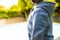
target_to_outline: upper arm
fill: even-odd
[[[39,26],[41,25],[39,24],[44,25],[47,23],[48,17],[44,11],[38,11],[40,10],[37,11],[34,13],[32,21],[34,27],[35,26]]]
[[[35,37],[40,35],[38,34],[42,35],[39,33],[41,33],[45,30],[47,23],[47,16],[43,14],[45,13],[43,11],[39,12],[41,11],[36,11],[34,15],[33,16],[32,25],[33,23],[33,29],[34,27],[33,32],[33,36]],[[42,30],[42,31],[41,32],[41,30]]]

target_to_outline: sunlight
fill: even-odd
[[[11,6],[15,4],[16,6],[18,2],[18,0],[0,0],[0,7],[1,5],[4,6],[6,8],[10,8]]]

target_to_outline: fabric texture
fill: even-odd
[[[54,38],[52,34],[52,17],[51,17],[54,12],[54,9],[55,3],[49,2],[41,2],[37,4],[36,4],[31,11],[27,21],[28,30],[29,40],[54,40]]]

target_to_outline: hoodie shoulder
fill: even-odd
[[[42,8],[38,6],[36,7],[35,7],[33,12],[33,16],[36,15],[42,15],[48,17],[49,17],[47,12]]]

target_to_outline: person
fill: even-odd
[[[33,8],[30,13],[30,14],[27,20],[28,32],[29,40],[54,40],[54,37],[52,33],[52,15],[54,12],[55,2],[52,2],[51,0],[51,2],[47,0],[46,1],[44,0],[33,0],[31,1],[35,4]]]

